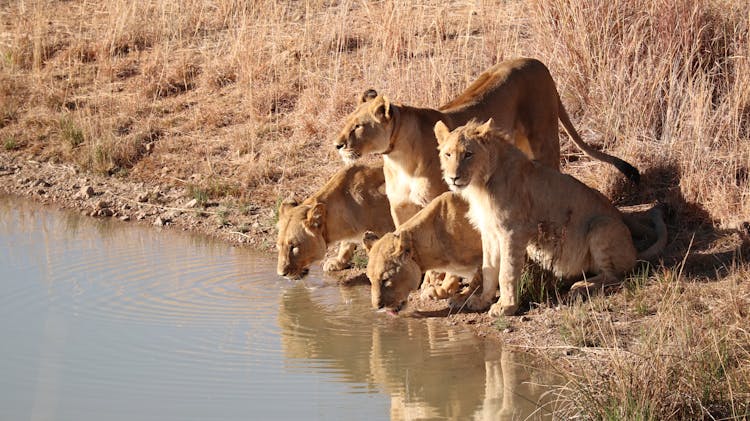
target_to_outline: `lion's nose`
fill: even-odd
[[[454,176],[450,177],[450,179],[453,184],[457,184],[455,183],[462,177],[458,176]]]

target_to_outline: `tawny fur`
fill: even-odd
[[[363,241],[368,253],[367,275],[371,283],[372,304],[376,308],[385,308],[392,311],[398,311],[405,303],[410,292],[419,288],[422,273],[431,270],[448,272],[471,280],[481,265],[482,259],[480,234],[476,231],[467,218],[468,204],[459,196],[449,191],[438,197],[392,233],[385,234],[382,238],[371,232],[366,233]]]
[[[373,166],[354,164],[346,167],[336,173],[322,188],[299,204],[293,201],[286,201],[279,207],[278,233],[277,242],[278,254],[277,271],[279,275],[295,279],[300,278],[305,275],[310,265],[324,258],[328,246],[336,242],[340,242],[338,255],[325,263],[323,267],[326,271],[343,269],[347,266],[357,243],[361,241],[362,235],[368,230],[383,234],[391,231],[395,228],[390,214],[388,201],[384,191],[384,175],[381,165]]]
[[[526,256],[560,277],[569,278],[590,274],[594,276],[574,285],[573,290],[598,287],[618,282],[635,264],[637,255],[630,233],[619,212],[606,197],[575,179],[529,159],[517,148],[504,140],[504,133],[494,128],[492,118],[482,125],[473,121],[450,132],[439,122],[434,129],[439,143],[441,167],[445,179],[453,190],[460,193],[470,204],[469,218],[481,233],[483,254],[483,292],[466,303],[470,309],[479,310],[487,308],[494,300],[496,290],[500,287],[500,300],[489,309],[492,316],[515,314],[518,307],[518,284]],[[648,249],[652,255],[656,250]]]
[[[584,143],[572,125],[561,102],[554,82],[546,66],[535,59],[522,58],[500,63],[487,70],[457,98],[438,109],[422,108],[392,104],[384,97],[371,90],[365,93],[358,108],[346,118],[345,125],[334,143],[343,159],[348,163],[367,153],[383,153],[386,189],[395,223],[399,226],[438,195],[447,190],[447,186],[442,182],[433,129],[436,122],[441,121],[450,129],[463,125],[474,117],[483,121],[492,117],[498,129],[506,133],[511,141],[529,157],[555,169],[559,169],[560,151],[558,132],[558,118],[575,144],[588,155],[615,165],[636,182],[638,178],[638,171],[626,162],[593,149]]]

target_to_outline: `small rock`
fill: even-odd
[[[128,221],[130,220],[130,216],[128,215],[123,215],[119,217],[119,220],[124,221]]]
[[[530,317],[526,315],[522,315],[520,318],[521,323],[522,322],[526,322],[531,320],[531,318]]]
[[[97,202],[96,206],[98,209],[102,209],[109,208],[110,206],[110,205],[107,201],[101,200]]]
[[[40,189],[36,190],[36,192],[38,195],[42,195],[46,194],[46,191],[43,189]]]
[[[109,208],[105,207],[98,210],[97,215],[101,217],[110,217],[115,213]]]
[[[169,218],[159,216],[155,219],[154,224],[156,226],[165,226],[169,223],[171,222]]]
[[[190,209],[190,208],[194,208],[198,203],[197,199],[192,199],[185,204],[184,207]]]
[[[504,328],[502,332],[507,334],[510,333],[511,333],[515,330],[511,327]]]
[[[41,186],[46,188],[51,187],[51,184],[48,182],[42,179],[39,179],[34,182],[33,186],[37,187]]]
[[[93,196],[94,196],[95,192],[92,186],[88,185],[85,186],[80,189],[80,196],[84,198],[89,198]]]
[[[142,203],[148,202],[148,194],[144,193],[142,193],[137,196],[137,202]]]

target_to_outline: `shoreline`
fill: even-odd
[[[666,256],[661,266],[644,273],[635,273],[616,291],[581,302],[561,303],[556,291],[527,291],[527,308],[515,316],[494,319],[486,313],[453,312],[444,300],[436,301],[420,297],[421,290],[410,294],[408,308],[397,317],[437,318],[450,325],[463,325],[477,335],[531,355],[568,383],[561,390],[574,396],[605,396],[596,405],[621,405],[610,396],[640,389],[638,384],[620,383],[644,369],[638,364],[664,357],[665,350],[677,346],[684,347],[664,369],[669,371],[693,362],[686,358],[696,351],[691,346],[703,349],[721,334],[720,344],[732,358],[727,362],[723,352],[714,356],[737,371],[730,383],[711,386],[720,394],[735,393],[744,400],[735,382],[750,381],[750,333],[744,328],[750,321],[750,267],[743,260],[748,243],[741,232],[733,232],[713,241],[725,244],[722,251],[715,246],[697,247],[696,233],[691,235],[687,249],[679,245],[685,234],[671,233],[673,256]],[[187,187],[177,187],[169,183],[151,183],[78,172],[73,166],[38,161],[15,154],[0,153],[0,191],[98,218],[116,218],[122,222],[163,227],[202,234],[242,247],[250,247],[271,256],[275,239],[275,209],[260,204],[242,203],[227,197],[221,203],[205,201],[199,204]],[[368,285],[361,267],[327,274],[342,287]],[[675,344],[683,335],[698,335],[698,344]],[[659,371],[642,375],[646,385],[665,374]],[[580,413],[582,403],[564,402],[565,409]],[[725,402],[714,413],[727,414],[736,409]],[[717,268],[716,259],[728,253],[730,259]],[[671,332],[672,337],[653,338],[654,332]],[[614,382],[606,393],[598,389],[601,383]],[[693,403],[685,401],[680,404],[689,408]],[[697,389],[709,387],[697,382]],[[625,372],[612,377],[618,369]],[[669,385],[662,393],[671,393]]]

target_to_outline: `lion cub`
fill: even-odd
[[[589,273],[595,275],[573,285],[572,291],[618,283],[623,275],[634,267],[637,258],[650,258],[660,252],[666,240],[662,238],[638,256],[631,235],[620,213],[602,194],[575,179],[529,159],[506,139],[505,134],[492,128],[491,117],[484,125],[473,121],[452,131],[439,121],[434,129],[438,141],[441,166],[445,182],[470,203],[469,219],[480,232],[483,252],[483,293],[479,296],[472,296],[466,303],[471,310],[483,310],[493,303],[498,286],[501,299],[490,307],[490,316],[513,315],[518,308],[518,284],[526,256],[560,277],[570,278]],[[663,234],[667,229],[657,229]]]
[[[367,275],[371,283],[371,295],[373,307],[396,313],[404,306],[410,292],[419,288],[423,272],[430,270],[449,272],[453,277],[450,283],[459,281],[456,275],[472,280],[482,263],[482,255],[480,234],[473,227],[466,216],[470,206],[461,197],[451,192],[446,192],[439,196],[402,225],[394,232],[385,234],[381,239],[374,233],[366,232],[363,241],[368,254]]]
[[[292,279],[298,279],[306,275],[311,264],[324,258],[328,246],[337,241],[341,242],[337,256],[324,264],[323,269],[327,271],[344,269],[347,265],[357,244],[361,240],[363,233],[368,230],[383,234],[391,231],[395,228],[390,214],[390,206],[384,191],[384,176],[382,166],[360,165],[347,166],[339,171],[319,190],[300,204],[293,201],[286,201],[280,205],[279,212],[277,245],[278,253],[277,274]]]

